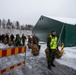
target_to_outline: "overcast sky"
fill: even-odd
[[[0,0],[0,19],[4,19],[2,18],[7,19],[8,19],[8,18],[12,20],[10,21],[16,21],[16,20],[20,22],[20,24],[30,24],[35,25],[41,15],[46,15],[51,17],[52,16],[63,17],[76,18],[76,0]]]

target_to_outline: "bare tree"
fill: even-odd
[[[15,29],[15,27],[13,23],[12,24],[12,29]]]
[[[33,29],[33,25],[28,25],[28,30],[32,30]]]
[[[7,27],[6,28],[10,29],[11,27],[11,22],[9,18],[7,22]]]
[[[5,29],[6,27],[6,20],[4,18],[2,21],[2,28]]]
[[[1,26],[1,18],[0,20],[0,28]]]
[[[10,25],[11,24],[10,19],[8,19],[7,24],[8,25]]]
[[[16,23],[16,29],[20,29],[20,24],[17,20]]]
[[[25,30],[25,26],[23,25],[21,25],[21,30]]]
[[[32,30],[33,29],[33,25],[27,25],[26,23],[25,28],[27,30]]]

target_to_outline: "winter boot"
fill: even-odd
[[[51,65],[48,65],[48,69],[51,69]]]
[[[52,63],[51,66],[53,67],[57,67]]]
[[[53,67],[57,67],[54,65],[54,62],[55,58],[52,58],[51,62],[51,66]]]

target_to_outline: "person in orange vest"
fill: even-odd
[[[48,63],[48,69],[51,69],[51,66],[55,67],[54,63],[55,57],[55,52],[57,48],[57,42],[56,31],[54,30],[53,29],[52,34],[51,33],[47,39],[47,46],[49,50],[49,54]]]

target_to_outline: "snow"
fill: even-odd
[[[76,47],[65,47],[64,49],[64,53],[62,57],[60,59],[56,59],[57,62],[61,64],[65,65],[74,69],[76,69]],[[38,57],[45,57],[45,54],[46,44],[42,44],[41,47],[40,56]],[[61,49],[61,47],[58,48]]]
[[[43,58],[47,57],[45,55],[45,50],[47,46],[45,45],[47,44],[40,44],[41,46],[40,53],[38,57],[40,58],[45,57]]]
[[[27,47],[26,49],[28,50],[26,50],[26,58],[25,58],[25,53],[17,54],[17,55],[13,55],[8,57],[0,58],[0,69],[3,69],[7,67],[11,66],[25,60],[26,61],[25,68],[26,68],[26,71],[23,71],[26,72],[26,75],[30,75],[30,74],[27,74],[27,71],[30,71],[29,73],[31,73],[31,70],[32,72],[36,73],[37,70],[38,70],[38,72],[40,72],[38,75],[42,75],[42,74],[40,74],[41,73],[41,70],[38,69],[41,68],[43,69],[44,67],[41,67],[43,63],[45,65],[44,63],[41,62],[45,62],[46,60],[45,60],[46,59],[45,50],[47,48],[47,46],[45,42],[41,42],[39,43],[41,45],[40,54],[37,56],[33,56],[31,52],[31,49],[28,49],[28,47],[26,46]],[[75,64],[76,64],[76,47],[66,47],[64,48],[65,51],[63,55],[60,59],[56,59],[56,60],[59,63],[67,66],[73,68],[73,69],[76,69],[76,65]],[[23,69],[23,66],[20,66],[15,69],[14,69],[6,73],[5,73],[5,75],[8,75],[9,73],[13,73],[13,75],[24,75],[22,69]],[[2,49],[2,48],[8,48],[9,47],[8,45],[4,45],[4,44],[0,43],[0,48]],[[38,68],[36,68],[37,63],[39,65]],[[27,39],[25,45],[27,45]],[[46,67],[46,71],[49,72],[47,71],[47,67]],[[60,46],[59,49],[61,49]],[[32,75],[33,73],[31,74]],[[46,64],[47,64],[47,63]],[[35,69],[34,68],[35,68]],[[36,71],[35,71],[36,70]],[[44,71],[44,70],[43,70]]]
[[[76,62],[76,47],[65,47],[64,49],[64,53],[62,57],[60,59],[56,59],[57,62],[61,64],[65,65],[74,69],[76,69],[76,64],[75,66]],[[46,43],[42,42],[40,42],[41,47],[39,56],[36,57],[41,58],[46,58],[45,51],[45,50],[47,47]],[[27,52],[27,56],[33,55],[29,52]],[[61,47],[59,47],[59,50],[61,50]]]
[[[55,60],[61,64],[71,67],[74,69],[76,69],[76,64],[75,66],[76,62],[76,47],[67,47],[63,50],[65,50],[65,52],[63,56],[59,59],[57,59]]]
[[[75,25],[76,23],[76,18],[71,18],[63,17],[51,16],[46,16],[55,20],[59,20],[58,21],[66,23]]]
[[[21,37],[23,33],[25,36],[32,35],[32,31],[30,30],[31,31],[27,30],[23,30],[13,29],[4,29],[0,28],[0,34],[4,34],[8,33],[9,35],[14,34],[14,35],[19,34],[20,34]]]
[[[8,44],[4,45],[3,43],[0,43],[0,49],[9,48]],[[12,47],[12,46],[11,45],[11,47]]]

